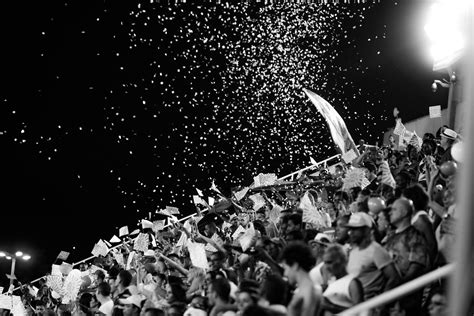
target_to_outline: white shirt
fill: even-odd
[[[100,306],[99,311],[107,316],[111,316],[113,311],[114,306],[114,302],[110,299],[110,300]]]

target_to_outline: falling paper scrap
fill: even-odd
[[[252,194],[249,198],[253,201],[253,210],[257,211],[258,210],[264,206],[265,206],[266,202],[264,198],[258,193],[253,195]]]
[[[170,206],[166,206],[166,210],[172,215],[179,215],[180,213],[179,208]]]
[[[244,198],[245,196],[249,190],[249,187],[247,187],[243,188],[243,189],[239,191],[234,193],[234,195],[237,201],[238,201],[242,200],[243,196]]]
[[[442,117],[441,110],[441,106],[439,105],[435,105],[437,106],[430,106],[429,109],[429,117],[432,118],[438,118]]]

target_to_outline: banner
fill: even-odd
[[[306,94],[317,109],[324,118],[329,126],[332,137],[334,141],[339,148],[342,154],[344,154],[352,149],[359,156],[360,154],[349,132],[343,119],[338,113],[328,102],[318,95],[311,91],[307,89],[303,89]]]

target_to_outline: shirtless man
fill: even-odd
[[[320,287],[315,287],[308,273],[315,264],[315,260],[310,247],[303,243],[296,242],[289,245],[283,250],[282,257],[282,261],[284,269],[284,274],[288,279],[289,283],[297,286],[292,299],[288,306],[288,315],[293,316],[311,316],[318,315],[320,310],[322,294]]]

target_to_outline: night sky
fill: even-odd
[[[199,5],[106,0],[32,3],[19,2],[13,7],[2,7],[2,87],[0,91],[1,201],[2,227],[0,235],[0,250],[13,252],[19,249],[32,255],[30,262],[19,262],[16,275],[23,283],[46,273],[60,250],[72,251],[70,263],[88,256],[98,238],[109,239],[124,225],[135,226],[138,220],[167,205],[179,207],[184,215],[192,212],[191,198],[197,187],[208,194],[212,179],[226,193],[235,185],[249,185],[258,173],[274,173],[281,176],[308,165],[310,156],[318,160],[336,153],[326,124],[304,95],[302,87],[311,89],[330,102],[342,116],[356,142],[362,137],[370,143],[380,142],[384,131],[393,126],[392,107],[398,106],[404,122],[425,115],[431,105],[446,104],[447,94],[444,90],[434,94],[430,87],[433,80],[442,78],[442,73],[432,73],[423,23],[429,1],[385,1],[381,3],[324,5],[295,4],[271,5],[260,2],[242,3],[224,2]],[[5,284],[10,262],[0,258],[0,285]]]

